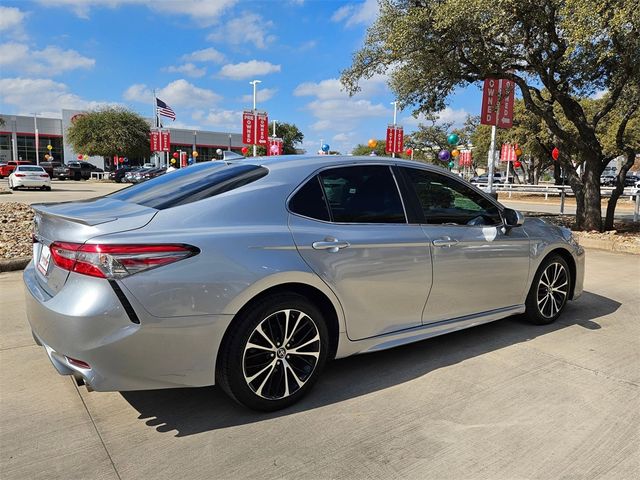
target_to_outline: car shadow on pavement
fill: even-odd
[[[262,413],[249,410],[233,402],[218,387],[188,388],[163,390],[120,392],[125,400],[140,413],[139,418],[162,433],[176,431],[178,437],[234,426],[263,421],[325,406],[381,390],[418,378],[438,369],[547,334],[576,324],[591,331],[602,328],[595,320],[615,312],[621,304],[608,298],[586,291],[578,301],[569,303],[562,317],[554,324],[542,326],[532,325],[520,316],[511,317],[498,321],[389,350],[346,358],[329,362],[314,389],[304,398],[292,407],[274,413]]]

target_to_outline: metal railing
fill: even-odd
[[[535,195],[543,195],[546,201],[550,195],[560,197],[560,213],[564,214],[564,201],[567,196],[571,197],[575,195],[569,185],[539,184],[540,185],[520,184],[494,184],[493,186],[496,192],[508,192],[508,198],[512,198],[512,193],[523,193]],[[640,189],[637,187],[625,187],[620,197],[629,197],[630,202],[635,200],[634,209],[634,221],[638,221],[640,217]],[[609,187],[601,186],[601,197],[610,197],[615,187]],[[488,183],[474,183],[477,187],[486,191]]]

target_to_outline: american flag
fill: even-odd
[[[156,98],[157,110],[157,114],[166,117],[173,119],[171,120],[176,120],[176,115],[173,109],[160,99]]]

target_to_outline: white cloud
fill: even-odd
[[[160,89],[156,91],[157,97],[164,101],[175,110],[176,107],[195,108],[201,108],[209,104],[213,104],[219,101],[222,97],[211,90],[198,87],[183,79],[179,79],[172,82]],[[144,84],[133,84],[123,94],[124,99],[129,101],[152,104],[153,99],[153,93],[151,89]]]
[[[244,12],[230,20],[225,22],[223,28],[217,28],[207,36],[207,40],[217,42],[224,42],[233,45],[238,45],[243,46],[250,42],[260,49],[265,49],[268,45],[274,41],[276,37],[268,32],[274,27],[273,21],[266,20],[261,16],[251,12]]]
[[[107,104],[104,102],[88,101],[70,92],[67,85],[50,79],[16,78],[0,78],[0,102],[16,107],[17,113],[28,113],[36,111],[45,111],[58,112],[62,109],[88,109]]]
[[[163,13],[188,15],[195,21],[197,25],[205,27],[218,23],[221,15],[224,11],[236,4],[238,0],[125,0],[39,0],[40,3],[49,7],[61,7],[70,8],[77,16],[88,19],[92,8],[101,8],[106,7],[113,8],[117,8],[123,5],[144,5],[153,10]]]
[[[81,68],[86,69],[92,68],[95,64],[95,60],[81,55],[76,50],[64,50],[55,46],[48,46],[42,50],[30,50],[26,44],[18,43],[6,43],[0,45],[0,66],[7,70],[30,74],[36,74],[57,75],[67,71]]]
[[[211,109],[208,113],[201,121],[204,124],[215,129],[225,131],[236,132],[241,128],[242,120],[242,111],[228,110],[215,110]]]
[[[254,60],[249,60],[251,61],[234,64],[228,64],[223,66],[219,73],[223,77],[234,79],[243,79],[252,77],[261,76],[276,72],[280,72],[282,66],[271,64],[270,62]]]
[[[204,76],[206,73],[206,69],[197,67],[194,63],[187,63],[182,65],[176,66],[170,66],[165,68],[166,71],[172,73],[181,73],[186,75],[190,77],[198,78]]]
[[[343,132],[347,130],[353,130],[361,120],[377,117],[389,117],[390,113],[388,109],[381,104],[374,104],[369,100],[362,99],[358,100],[352,98],[348,99],[340,99],[318,100],[313,101],[308,104],[307,108],[317,120],[311,127],[313,130],[320,131],[326,130]]]
[[[296,96],[315,96],[320,99],[349,98],[339,79],[331,78],[316,82],[306,82],[301,84],[296,87],[293,93]],[[387,77],[380,75],[375,75],[370,79],[361,81],[360,86],[362,90],[356,94],[361,98],[368,98],[373,97],[381,93],[386,87]]]
[[[19,9],[14,7],[6,7],[0,6],[0,32],[17,29],[20,28],[25,17],[25,13]]]
[[[258,88],[256,94],[257,99],[257,103],[261,103],[270,100],[274,96],[278,89],[267,89],[269,88],[261,89]],[[253,94],[250,94],[242,96],[241,101],[245,103],[249,103],[253,101]]]
[[[377,17],[379,10],[378,0],[366,0],[362,3],[356,4],[349,4],[341,7],[335,11],[331,18],[332,21],[337,22],[345,21],[345,25],[349,27],[361,24],[364,25],[370,25]]]
[[[594,99],[595,100],[599,100],[603,98],[608,92],[608,89],[602,89],[604,90],[599,90],[595,92],[594,93],[590,98]]]
[[[205,62],[222,63],[225,58],[223,54],[211,46],[210,48],[198,50],[188,54],[182,55],[182,60],[189,62]]]
[[[451,107],[447,107],[436,114],[438,118],[436,123],[440,124],[445,123],[452,123],[456,127],[461,127],[469,114],[465,109],[452,109]],[[401,118],[401,122],[409,126],[413,126],[417,127],[420,123],[425,123],[426,121],[424,115],[420,114],[417,118],[413,116],[409,116]]]

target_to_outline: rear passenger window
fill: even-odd
[[[329,213],[323,191],[319,182],[319,178],[316,176],[311,179],[294,195],[289,204],[289,207],[292,212],[310,218],[326,221],[330,220]]]
[[[262,166],[243,164],[228,165],[222,162],[206,162],[160,176],[109,195],[112,198],[142,205],[160,210],[190,203],[217,195],[240,187],[255,181],[268,174],[268,169]]]
[[[342,223],[407,223],[399,192],[389,166],[351,166],[324,170],[319,176],[329,206],[332,221]]]

